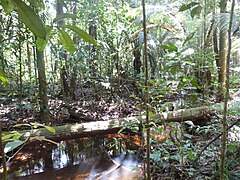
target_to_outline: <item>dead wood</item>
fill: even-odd
[[[121,128],[125,127],[129,128],[138,127],[139,122],[145,120],[145,116],[128,117],[126,118],[113,119],[105,121],[98,121],[82,123],[71,124],[60,126],[55,127],[56,133],[54,134],[46,129],[44,128],[34,130],[33,136],[44,136],[49,139],[57,141],[77,138],[89,136],[95,136],[105,134],[118,132]],[[222,111],[222,106],[219,104],[213,106],[207,107],[208,106],[194,108],[184,109],[179,110],[175,111],[163,112],[152,117],[151,117],[150,121],[160,124],[164,122],[178,122],[191,120],[192,121],[200,121],[204,119],[206,115],[210,115],[218,111],[218,112]]]

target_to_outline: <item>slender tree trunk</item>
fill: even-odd
[[[47,95],[47,86],[45,70],[44,53],[44,51],[39,51],[37,48],[36,50],[37,60],[38,78],[39,84],[39,88],[40,106],[40,119],[46,121],[44,122],[48,122],[49,118],[48,100]]]
[[[61,91],[60,94],[63,95],[67,95],[65,94],[69,93],[69,88],[67,80],[67,73],[66,62],[68,57],[67,56],[67,52],[61,48],[59,46],[59,58],[61,63],[60,72]],[[61,0],[56,0],[56,16],[60,16],[58,15],[63,14],[63,6]],[[65,21],[61,20],[56,24],[60,27],[64,25],[64,22]]]
[[[37,58],[36,51],[36,47],[32,46],[33,55],[34,63],[34,71],[35,83],[36,87],[38,85],[37,78],[38,80],[37,69]],[[33,41],[35,41],[34,38]]]
[[[90,64],[89,62],[90,68],[90,73],[92,76],[93,80],[92,84],[94,91],[95,100],[98,101],[100,99],[98,89],[96,83],[96,74],[97,68],[95,66],[97,65],[95,64],[96,58],[96,50],[94,46],[95,45],[89,44],[89,52]],[[93,13],[92,13],[90,18],[93,19],[91,23],[90,25],[89,23],[89,33],[96,41],[97,37],[97,25],[96,16],[95,12]],[[91,0],[91,3],[92,7],[97,4],[97,0]],[[94,12],[94,9],[93,10]]]
[[[223,96],[225,92],[226,76],[226,66],[227,56],[226,58],[227,52],[227,29],[222,27],[220,28],[219,45],[219,92],[218,96],[220,96],[217,98],[218,100],[219,101],[223,100]],[[227,0],[221,0],[220,5],[220,12],[222,13],[226,13]],[[223,17],[223,15],[220,16]]]
[[[76,88],[77,72],[77,63],[76,65],[77,61],[75,55],[73,58],[74,63],[71,76],[70,87],[70,94],[72,99],[75,100],[76,98],[76,96],[75,92]],[[75,14],[77,13],[77,2],[74,3],[73,14]],[[75,35],[74,34],[73,39],[74,43],[77,44],[77,36]],[[73,25],[77,24],[76,23],[76,19],[73,19]]]
[[[19,92],[18,96],[20,103],[20,108],[22,111],[22,102],[21,104],[23,94],[22,89],[23,91],[23,82],[22,78],[23,74],[22,71],[23,73],[22,68],[22,44],[19,39],[19,44],[17,45],[19,45],[18,49],[19,53],[19,58],[18,56],[19,60]]]
[[[225,170],[225,163],[226,147],[228,130],[227,117],[228,104],[229,92],[229,68],[231,52],[231,48],[232,44],[231,39],[232,25],[234,9],[235,4],[235,0],[232,0],[232,4],[230,18],[228,33],[228,49],[226,61],[226,85],[225,87],[226,89],[224,103],[224,110],[222,123],[223,127],[222,132],[222,141],[221,145],[222,145],[221,149],[221,153],[220,172],[220,180],[224,180],[225,178],[224,174]]]
[[[27,41],[27,61],[26,61],[28,69],[29,77],[29,81],[31,86],[32,80],[32,75],[31,60],[31,56],[29,44],[29,41]],[[29,39],[29,37],[27,34],[27,39]]]
[[[0,46],[0,65],[1,63],[0,69],[1,67],[4,71],[5,67],[4,58],[3,52],[3,50],[2,46],[3,48],[3,43],[1,43]],[[2,32],[2,28],[0,25],[0,41],[4,40],[3,39]]]
[[[148,86],[149,86],[148,82],[149,78],[148,72],[148,68],[147,43],[147,37],[146,20],[145,3],[145,2],[146,1],[142,0],[143,17],[143,21],[144,37],[144,56],[145,74],[145,84],[146,90],[145,99],[146,117],[146,125],[145,125],[147,133],[146,141],[146,155],[147,171],[147,175],[146,179],[149,180],[151,179],[150,168],[150,136],[149,119],[149,90]]]

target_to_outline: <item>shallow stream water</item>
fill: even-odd
[[[84,138],[62,141],[57,145],[47,142],[31,142],[13,159],[9,165],[9,179],[17,179],[21,180],[30,179],[36,180],[40,179],[51,180],[59,179],[64,180],[99,179],[121,179],[125,180],[136,179],[141,179],[140,162],[137,157],[132,151],[135,147],[124,141],[120,138],[116,138],[115,135],[104,136],[91,138]]]

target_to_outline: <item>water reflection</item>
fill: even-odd
[[[126,143],[120,139],[114,138],[99,137],[97,138],[84,138],[64,141],[60,142],[58,146],[50,143],[41,143],[37,142],[28,144],[14,159],[11,164],[9,169],[10,175],[9,179],[40,179],[44,178],[51,179],[111,179],[112,176],[115,179],[139,179],[139,162],[134,154],[126,153],[127,149]]]

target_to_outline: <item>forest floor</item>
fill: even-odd
[[[155,179],[169,179],[169,177],[173,177],[181,179],[200,179],[216,177],[217,167],[217,163],[219,158],[220,146],[220,138],[208,146],[210,147],[204,151],[197,165],[191,164],[199,151],[205,147],[213,137],[218,136],[221,126],[219,123],[219,116],[214,118],[207,124],[199,126],[198,125],[193,128],[194,131],[184,131],[190,129],[184,129],[183,135],[185,140],[179,140],[177,136],[174,141],[159,144],[159,141],[152,139],[152,174]],[[99,90],[97,96],[96,95],[91,88],[87,87],[76,93],[76,100],[71,100],[71,98],[67,96],[49,96],[49,108],[51,115],[51,117],[48,125],[53,126],[74,123],[78,123],[105,120],[116,118],[135,116],[139,115],[143,110],[141,109],[142,101],[134,96],[131,96],[132,91],[131,87],[129,86],[114,92],[107,90]],[[21,102],[16,98],[7,96],[7,94],[1,93],[2,97],[0,99],[0,120],[3,126],[3,131],[9,131],[13,129],[13,126],[17,124],[39,122],[37,123],[45,124],[44,120],[39,119],[39,109],[36,99],[29,97],[24,98]],[[230,165],[235,165],[233,174],[237,174],[236,178],[240,177],[240,168],[234,160],[238,158],[240,151],[235,153],[235,148],[228,157]],[[177,134],[176,129],[178,129],[179,125],[172,124],[173,132]],[[239,94],[235,94],[235,98],[239,98]],[[232,172],[230,168],[229,173]],[[181,156],[185,153],[184,157]],[[167,99],[172,101],[173,99]],[[181,165],[183,163],[186,165]]]
[[[0,121],[3,126],[3,130],[6,131],[11,130],[13,126],[17,124],[28,123],[33,123],[35,122],[47,125],[54,126],[72,123],[80,123],[85,122],[107,120],[115,118],[134,116],[138,115],[141,109],[136,107],[138,103],[134,98],[128,96],[115,93],[107,92],[108,93],[102,92],[97,96],[102,96],[96,101],[96,97],[90,88],[85,88],[83,92],[77,94],[75,100],[71,100],[71,98],[66,95],[49,96],[50,121],[46,124],[46,121],[39,119],[39,108],[37,104],[37,100],[31,97],[26,97],[20,102],[18,98],[12,97],[8,97],[8,95],[3,93],[0,99]]]

